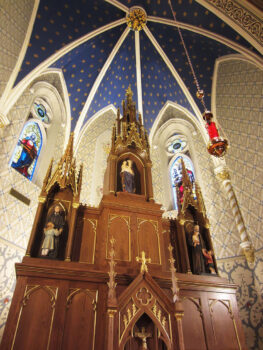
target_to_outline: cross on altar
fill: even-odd
[[[141,257],[136,257],[136,261],[139,262],[141,262],[141,269],[140,271],[141,273],[148,272],[148,268],[146,264],[147,263],[151,263],[151,258],[146,258],[144,250],[143,252],[142,250],[141,255],[143,257],[139,258]]]
[[[142,349],[147,349],[147,338],[151,337],[152,335],[152,334],[148,332],[147,334],[145,331],[145,327],[142,327],[141,332],[137,332],[135,333],[135,337],[140,338],[142,341]]]

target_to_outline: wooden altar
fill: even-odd
[[[12,349],[52,349],[57,350],[82,349],[135,350],[139,349],[222,350],[246,349],[245,342],[236,301],[236,287],[217,275],[206,273],[193,275],[186,237],[194,222],[198,221],[202,238],[208,249],[212,249],[209,226],[199,188],[195,200],[186,174],[184,178],[184,196],[177,220],[163,220],[160,205],[154,202],[152,184],[150,154],[147,133],[142,124],[140,116],[137,121],[135,104],[132,100],[132,92],[128,90],[123,106],[123,118],[117,113],[116,125],[113,129],[111,150],[109,155],[105,176],[103,197],[98,208],[81,205],[79,201],[81,188],[82,168],[77,172],[73,155],[73,135],[71,135],[67,149],[53,173],[51,164],[45,178],[26,255],[21,263],[16,265],[17,282],[1,346],[1,350]],[[57,256],[43,255],[43,234],[50,212],[58,205],[65,224],[58,240]],[[122,165],[129,159],[132,169],[128,176],[131,186],[126,181]]]

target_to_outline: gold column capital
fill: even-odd
[[[108,315],[110,318],[114,318],[115,315],[117,311],[118,310],[114,309],[111,308],[107,310]]]
[[[255,255],[254,248],[250,241],[245,241],[241,243],[240,246],[241,247],[246,258],[247,262],[250,267],[253,267],[255,262]]]
[[[80,205],[81,204],[77,202],[73,202],[72,205],[72,206],[74,209],[78,209],[78,208]]]
[[[38,202],[41,203],[45,203],[47,198],[43,196],[39,196],[38,198]]]
[[[184,316],[184,312],[175,312],[175,316],[176,320],[182,320],[183,316]]]
[[[216,173],[216,177],[220,180],[222,181],[229,180],[230,180],[230,175],[228,171],[229,170],[224,169],[220,171],[221,172]]]

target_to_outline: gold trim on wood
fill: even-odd
[[[51,308],[53,309],[50,324],[49,335],[48,337],[47,350],[49,349],[51,335],[54,317],[55,307],[56,301],[57,299],[58,289],[57,287],[53,287],[37,285],[26,285],[24,295],[22,301],[22,305],[21,305],[18,318],[14,335],[12,343],[11,350],[13,350],[20,321],[23,309],[26,306],[31,294],[40,289],[44,289],[49,295],[50,296]]]
[[[151,301],[153,297],[152,293],[144,286],[142,287],[137,291],[136,296],[136,297],[140,304],[142,304],[144,306],[148,305]],[[147,298],[146,303],[143,302],[143,298],[141,298],[137,295],[139,295],[139,293],[143,292],[143,288],[145,291],[145,292],[149,294],[149,298]]]
[[[208,343],[206,331],[205,326],[204,319],[204,315],[202,309],[202,302],[200,298],[188,297],[185,296],[182,300],[189,300],[193,302],[196,306],[198,311],[199,311],[202,322],[204,338],[207,347],[208,349]]]
[[[128,300],[128,301],[119,312],[119,344],[122,342],[125,332],[129,325],[140,310],[136,305],[134,301],[133,296],[132,298]],[[120,331],[121,333],[121,320],[124,324],[124,329],[121,335]],[[127,309],[127,305],[130,304],[131,304],[131,309],[128,307]],[[122,321],[121,319],[122,316]]]
[[[109,214],[108,217],[107,233],[106,252],[106,259],[110,259],[109,255],[108,254],[109,233],[109,229],[112,222],[114,220],[118,218],[121,218],[126,224],[128,228],[129,242],[128,241],[129,256],[129,260],[123,260],[115,258],[114,260],[118,261],[122,261],[131,262],[131,239],[130,220],[130,216],[114,214]]]
[[[90,264],[94,264],[95,260],[95,251],[96,247],[97,231],[97,226],[98,220],[96,219],[91,219],[83,218],[83,220],[85,220],[91,223],[93,232],[94,232],[94,239],[93,246],[92,263]],[[80,263],[88,263],[85,261],[80,261]]]
[[[162,264],[161,256],[160,241],[158,231],[158,221],[152,220],[151,219],[137,218],[137,245],[138,257],[140,254],[141,249],[142,251],[142,247],[139,247],[139,233],[140,227],[143,223],[148,222],[150,222],[153,226],[155,230],[156,236],[157,234],[158,247],[159,259],[159,263],[155,263],[151,262],[151,264],[160,265]]]
[[[38,198],[38,202],[42,203],[46,203],[45,202],[47,198],[48,197],[40,196]]]
[[[93,344],[92,349],[95,350],[95,346],[96,326],[96,322],[97,310],[98,294],[98,290],[93,290],[78,288],[70,288],[69,291],[69,295],[67,296],[66,307],[68,310],[74,296],[78,294],[83,292],[85,294],[92,300],[93,309],[94,313],[94,318],[93,337]]]
[[[212,322],[212,327],[215,340],[216,341],[217,341],[214,327],[213,316],[213,306],[217,303],[215,302],[219,302],[222,304],[226,307],[231,319],[233,323],[234,328],[236,337],[238,344],[239,350],[242,350],[241,344],[239,338],[236,324],[232,309],[231,304],[231,300],[209,299],[209,309],[210,315]]]

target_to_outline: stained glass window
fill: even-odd
[[[37,122],[29,121],[31,122],[26,123],[21,133],[10,163],[11,166],[31,181],[33,176],[37,162],[38,157],[42,146],[42,136],[40,128]]]
[[[182,168],[181,159],[183,159],[188,175],[190,180],[193,184],[194,185],[195,180],[194,169],[193,164],[190,158],[184,155],[180,155],[175,158],[172,165],[170,169],[170,176],[172,187],[173,196],[174,202],[174,209],[178,209],[177,199],[176,188],[176,184],[179,185],[182,179]],[[195,198],[195,186],[193,186],[193,192]]]
[[[176,137],[172,139],[174,140],[172,140],[167,148],[168,152],[171,153],[183,152],[186,147],[186,141],[179,136],[179,135]]]
[[[43,123],[48,124],[50,123],[50,120],[45,107],[40,103],[36,103],[35,101],[34,106],[34,111],[35,116],[43,122]]]

